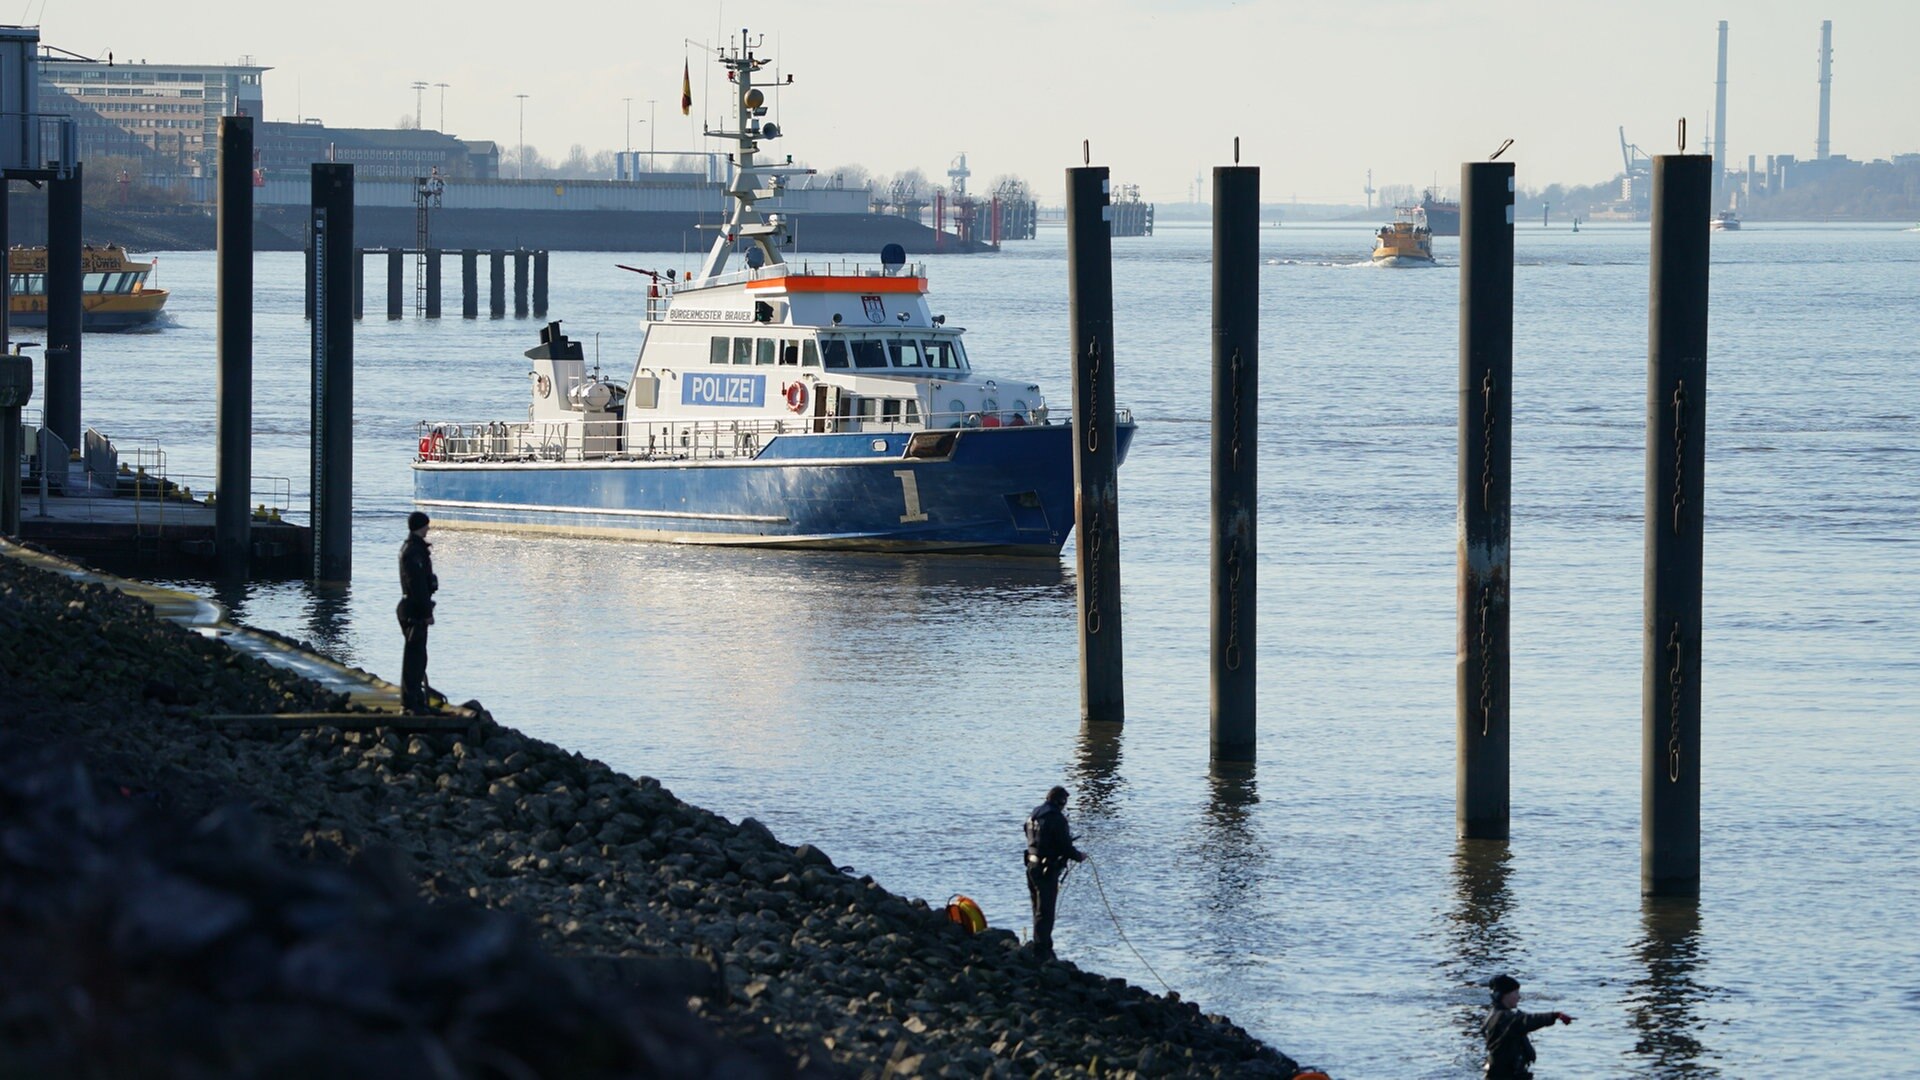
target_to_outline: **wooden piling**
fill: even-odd
[[[45,283],[47,310],[44,362],[43,416],[46,428],[70,449],[81,448],[82,431],[83,243],[82,166],[75,164],[69,177],[47,180],[48,239]]]
[[[387,273],[387,319],[398,320],[404,316],[404,267],[405,251],[389,248],[386,253]]]
[[[425,317],[429,319],[439,319],[442,313],[442,253],[440,249],[429,249],[425,252],[426,266],[426,282]]]
[[[1113,375],[1111,234],[1106,212],[1110,204],[1108,168],[1092,166],[1067,170],[1068,267],[1074,398],[1073,416],[1077,579],[1082,723],[1119,723],[1124,721],[1115,400]]]
[[[351,315],[353,268],[360,263],[354,243],[354,166],[348,163],[316,163],[311,166],[310,232],[314,239],[310,279],[316,284],[311,302],[317,316],[311,324],[310,503],[314,580],[344,582],[351,577],[352,517],[353,322]]]
[[[545,249],[533,252],[533,287],[532,303],[533,315],[537,318],[544,318],[548,311],[549,281],[549,254]]]
[[[1257,504],[1259,272],[1259,169],[1237,165],[1213,169],[1213,204],[1211,517],[1210,754],[1215,764],[1250,763],[1255,760],[1256,706]]]
[[[505,264],[506,253],[502,250],[489,251],[490,273],[490,284],[489,309],[491,318],[503,318],[505,314]]]
[[[465,249],[461,252],[462,274],[462,317],[468,319],[478,318],[478,252],[474,249]]]
[[[1685,154],[1654,157],[1646,452],[1642,720],[1642,893],[1651,896],[1693,897],[1699,894],[1700,816],[1700,703],[1702,638],[1703,514],[1712,157]]]
[[[1457,496],[1456,835],[1470,839],[1507,839],[1510,826],[1509,610],[1513,337],[1514,163],[1490,161],[1462,165]]]
[[[221,574],[232,577],[246,576],[251,558],[251,409],[253,322],[253,119],[246,116],[219,117],[217,164],[217,463],[215,525],[215,556]]]
[[[529,252],[524,249],[516,249],[513,253],[513,282],[514,316],[518,318],[526,318],[529,312],[528,293]]]
[[[358,321],[364,317],[364,270],[366,253],[364,248],[355,248],[353,260],[352,306],[353,318]]]

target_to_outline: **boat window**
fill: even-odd
[[[889,342],[890,350],[893,354],[894,366],[912,368],[919,368],[921,364],[921,351],[918,341],[896,339]]]
[[[756,344],[756,363],[760,365],[771,365],[775,363],[775,358],[777,343],[774,339],[757,339]]]
[[[83,290],[89,292],[104,292],[106,275],[101,273],[90,273],[83,276]]]
[[[752,354],[753,341],[749,338],[734,338],[733,343],[733,352],[732,363],[736,365],[744,365],[753,363]]]
[[[883,368],[888,366],[888,359],[884,344],[880,339],[854,339],[852,344],[853,365],[857,368]]]
[[[727,364],[729,355],[730,339],[726,337],[713,337],[710,344],[710,364]]]
[[[779,362],[781,366],[798,366],[800,349],[799,342],[792,340],[786,340],[781,343]]]
[[[951,371],[960,367],[952,339],[931,339],[923,342],[927,367]]]
[[[900,421],[902,400],[889,398],[882,400],[881,419],[889,423],[896,423]]]
[[[877,414],[879,399],[864,397],[857,400],[857,416],[863,420],[874,420]]]
[[[810,367],[820,367],[820,359],[815,340],[804,340],[801,366]]]
[[[844,368],[848,366],[848,352],[846,343],[843,339],[835,338],[828,338],[822,342],[824,366],[828,368]]]
[[[970,370],[970,365],[960,338],[956,336],[950,339],[953,357],[957,369],[963,371]]]
[[[910,425],[918,425],[920,421],[917,401],[908,398],[903,404],[903,414],[905,422]]]
[[[131,293],[133,285],[133,275],[129,273],[119,273],[114,279],[110,291],[117,293]]]

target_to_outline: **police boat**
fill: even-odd
[[[631,375],[623,384],[589,368],[581,345],[551,322],[528,352],[531,401],[525,420],[422,423],[413,468],[415,502],[443,525],[694,543],[916,552],[970,552],[1057,557],[1074,523],[1072,424],[1048,406],[1037,385],[999,381],[974,369],[960,330],[929,310],[926,271],[891,243],[876,263],[786,261],[780,249],[792,239],[777,204],[788,177],[814,170],[758,162],[759,143],[779,136],[753,78],[766,64],[745,37],[717,54],[737,97],[735,129],[708,133],[736,144],[730,213],[697,275],[648,271],[645,335]],[[1136,427],[1128,411],[1117,411],[1115,448],[1123,460]],[[729,271],[729,255],[744,242],[743,267]]]

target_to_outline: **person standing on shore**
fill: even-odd
[[[1052,936],[1060,883],[1069,863],[1085,861],[1086,856],[1075,847],[1064,809],[1069,795],[1064,787],[1054,786],[1048,793],[1045,801],[1033,810],[1025,824],[1025,867],[1033,913],[1033,944],[1036,957],[1045,960],[1054,957]]]
[[[1571,1024],[1574,1018],[1563,1012],[1529,1013],[1518,1009],[1520,983],[1503,973],[1488,981],[1493,1000],[1481,1027],[1488,1055],[1485,1075],[1491,1080],[1530,1080],[1536,1054],[1528,1035],[1532,1031],[1547,1027],[1556,1022]]]
[[[431,521],[425,513],[414,511],[408,517],[408,535],[400,550],[399,561],[400,580],[403,596],[395,611],[405,639],[401,684],[403,709],[411,714],[431,711],[428,695],[431,691],[426,678],[428,628],[434,621],[432,596],[438,585],[426,536]]]

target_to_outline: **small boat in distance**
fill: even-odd
[[[1375,265],[1392,266],[1416,266],[1435,265],[1431,244],[1431,231],[1417,220],[1417,215],[1401,207],[1397,221],[1381,226],[1375,235],[1376,243],[1371,256]]]
[[[903,552],[986,553],[1057,558],[1075,522],[1075,428],[1030,382],[990,377],[975,368],[959,328],[928,306],[926,269],[890,243],[876,261],[786,260],[792,228],[778,202],[788,179],[814,170],[762,160],[761,143],[783,135],[754,76],[771,62],[745,33],[717,57],[735,94],[732,127],[707,133],[731,144],[730,214],[696,273],[623,267],[648,276],[640,350],[625,381],[605,377],[555,321],[526,353],[529,401],[520,419],[424,422],[413,464],[414,501],[438,521],[459,527],[548,532],[684,543]],[[1123,461],[1136,426],[1125,409],[1117,409],[1112,447]]]
[[[169,296],[168,291],[148,285],[156,263],[129,261],[124,249],[116,244],[102,247],[85,247],[82,252],[82,329],[86,332],[120,331],[149,325],[158,319]],[[47,327],[47,248],[17,246],[10,248],[6,257],[10,288],[9,322],[15,327]]]
[[[1741,222],[1736,212],[1731,209],[1719,212],[1710,222],[1710,230],[1715,231],[1738,231],[1741,227]]]

